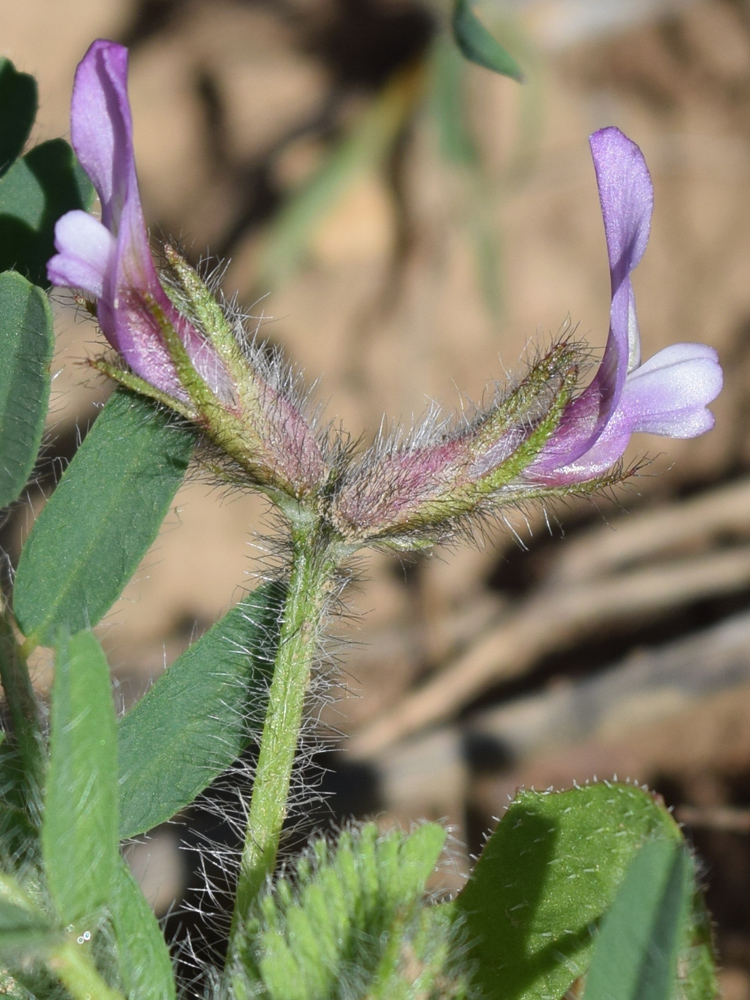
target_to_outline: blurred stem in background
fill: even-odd
[[[502,241],[495,209],[500,198],[527,177],[534,164],[541,127],[543,82],[532,48],[516,20],[495,14],[484,23],[476,16],[468,0],[457,0],[451,5],[435,0],[428,5],[441,29],[417,58],[399,68],[373,96],[352,126],[339,138],[316,171],[289,197],[267,229],[260,257],[262,262],[254,286],[260,295],[288,281],[298,270],[321,223],[354,183],[366,174],[380,172],[393,161],[405,136],[424,115],[436,133],[439,155],[461,179],[463,211],[474,254],[478,286],[491,317],[496,320],[502,315]],[[471,69],[466,60],[517,80],[522,79],[520,63],[527,68],[519,101],[517,137],[501,173],[493,175],[473,135],[471,125]],[[508,39],[508,52],[496,39]],[[519,61],[509,54],[510,50],[519,54]]]

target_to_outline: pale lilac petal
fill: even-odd
[[[627,445],[631,431],[619,410],[612,414],[602,429],[593,434],[591,429],[596,425],[599,407],[595,390],[592,384],[566,410],[560,424],[524,475],[533,481],[542,481],[551,485],[565,485],[590,479],[602,474],[621,457]],[[585,449],[580,447],[581,440],[590,443]]]
[[[632,431],[640,431],[678,438],[691,438],[713,427],[713,416],[705,407],[718,396],[722,387],[723,377],[716,352],[706,345],[681,343],[670,346],[659,352],[629,376],[619,405]]]
[[[640,366],[637,372],[633,372],[630,379],[662,369],[672,368],[677,365],[698,360],[710,360],[718,365],[718,354],[715,349],[705,344],[690,342],[680,342],[666,346]],[[715,395],[711,397],[712,400],[719,391],[717,388]]]
[[[99,40],[90,47],[76,72],[71,117],[72,141],[79,159],[95,185],[101,201],[103,226],[112,233],[105,257],[101,238],[82,259],[96,270],[97,283],[87,287],[97,298],[97,317],[105,335],[135,373],[162,390],[187,402],[187,392],[181,387],[153,309],[155,305],[180,336],[198,372],[224,402],[234,399],[231,379],[212,345],[183,317],[177,313],[162,288],[152,258],[139,196],[132,143],[132,122],[127,92],[128,50],[112,42]],[[66,282],[86,276],[81,268],[59,268],[55,273]],[[97,260],[97,249],[103,255]]]
[[[595,133],[589,139],[596,174],[609,258],[613,294],[641,260],[648,241],[653,204],[653,189],[650,175],[639,147],[616,128],[610,126]]]
[[[568,406],[559,425],[529,470],[533,476],[544,476],[557,469],[571,467],[584,455],[590,451],[606,432],[616,413],[622,389],[618,388],[621,373],[623,383],[627,374],[620,363],[616,352],[606,352],[593,380],[584,390],[581,395]],[[611,324],[616,329],[626,329],[634,305],[629,279],[615,294],[611,307]]]
[[[630,275],[642,258],[648,241],[653,205],[653,188],[649,172],[639,147],[616,128],[610,127],[593,134],[589,141],[594,164],[605,231],[610,271],[612,302],[609,333],[602,365],[597,378],[606,388],[602,394],[610,399],[610,412],[614,411],[624,386],[626,375],[640,364],[640,338]],[[605,411],[603,421],[609,415]]]
[[[187,402],[189,397],[181,386],[172,361],[163,340],[162,332],[149,300],[157,305],[170,321],[177,316],[161,286],[152,259],[139,202],[129,197],[123,207],[118,236],[116,258],[112,281],[113,295],[107,303],[119,352],[132,370],[160,390]],[[104,327],[105,317],[99,315],[105,333],[110,334]]]
[[[114,262],[116,242],[111,233],[97,220],[83,211],[76,210],[67,213],[58,220],[55,227],[55,247],[58,253],[50,259],[46,268],[51,284],[79,289],[96,300],[103,295],[107,276],[111,271]]]
[[[77,69],[73,92],[71,115],[71,132],[72,144],[84,169],[93,182],[101,201],[103,225],[116,233],[123,204],[135,179],[132,139],[132,121],[127,95],[127,78],[128,56],[127,49],[109,41],[99,40],[92,44]]]
[[[714,416],[706,407],[721,392],[723,377],[716,350],[703,344],[679,343],[663,349],[628,376],[619,404],[591,446],[572,461],[567,460],[563,444],[581,430],[587,419],[585,404],[590,387],[570,406],[571,416],[566,412],[558,430],[526,473],[532,478],[556,485],[571,484],[600,476],[622,457],[633,432],[643,432],[676,438],[692,438],[714,427]]]
[[[571,485],[600,477],[622,457],[633,432],[646,432],[681,438],[694,437],[713,427],[714,419],[706,407],[718,394],[722,385],[722,373],[715,350],[702,344],[675,344],[640,365],[640,339],[630,274],[642,257],[647,244],[653,205],[653,189],[649,173],[639,148],[616,128],[607,128],[590,137],[605,228],[611,278],[610,330],[602,362],[590,385],[566,409],[557,428],[526,472],[529,479],[552,485]]]
[[[105,40],[98,40],[92,44],[77,69],[71,111],[72,143],[79,158],[99,194],[102,210],[102,224],[112,233],[116,248],[114,256],[106,260],[107,274],[97,303],[97,317],[105,336],[137,374],[151,382],[147,366],[132,361],[151,355],[152,350],[136,343],[145,335],[158,338],[157,354],[167,357],[158,327],[154,334],[152,319],[135,317],[134,289],[140,289],[140,310],[145,308],[145,296],[162,292],[152,260],[139,197],[132,144],[132,123],[127,91],[128,53],[124,47]],[[159,364],[160,388],[164,389],[163,364]],[[168,382],[177,385],[176,375]]]
[[[648,239],[653,203],[653,189],[649,173],[639,147],[616,128],[606,128],[592,135],[589,140],[596,174],[610,266],[611,288],[610,328],[602,361],[594,378],[579,400],[574,403],[533,467],[545,472],[552,468],[554,462],[563,467],[571,465],[592,449],[617,411],[628,373],[640,362],[640,340],[633,291],[629,275],[642,258]]]
[[[189,403],[188,394],[180,385],[173,363],[164,345],[159,324],[138,289],[121,286],[112,315],[114,326],[118,333],[120,344],[118,349],[132,371],[158,389],[184,402]]]
[[[580,396],[566,407],[559,425],[526,472],[533,477],[542,478],[551,473],[574,462],[590,447],[601,409],[600,397],[594,386],[589,386]]]
[[[544,475],[532,477],[541,480],[549,485],[562,486],[589,481],[605,474],[623,455],[630,439],[631,430],[618,412],[609,422],[603,432],[592,447],[574,462],[557,468]]]

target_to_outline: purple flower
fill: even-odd
[[[647,246],[653,203],[652,181],[639,148],[614,127],[595,133],[590,140],[605,227],[611,277],[610,331],[603,358],[593,380],[582,390],[576,389],[583,356],[582,346],[565,339],[531,365],[528,376],[486,410],[450,429],[415,435],[411,443],[379,443],[345,478],[335,502],[334,518],[344,535],[369,538],[408,549],[418,542],[450,537],[472,515],[489,513],[507,504],[572,490],[590,492],[627,475],[617,465],[635,431],[682,438],[695,437],[714,426],[707,406],[721,390],[722,374],[715,351],[706,345],[681,343],[667,347],[642,365],[631,275]]]
[[[69,212],[56,223],[55,236],[56,255],[47,263],[50,282],[80,290],[93,303],[103,333],[131,370],[127,372],[99,360],[95,365],[124,384],[162,401],[197,423],[218,448],[243,468],[250,482],[274,495],[299,497],[315,492],[328,475],[326,460],[295,387],[295,380],[280,361],[268,361],[261,346],[250,343],[241,331],[237,316],[227,316],[197,273],[170,246],[164,246],[166,285],[162,285],[152,258],[138,190],[132,139],[132,122],[127,93],[127,49],[101,39],[93,43],[76,70],[71,113],[72,144],[83,167],[94,184],[101,203],[101,221],[82,211]]]
[[[677,438],[697,437],[714,425],[714,417],[706,408],[722,388],[722,373],[715,350],[703,344],[679,343],[667,347],[641,365],[640,339],[630,274],[642,258],[648,240],[653,203],[652,182],[640,148],[617,129],[611,126],[593,134],[590,139],[605,229],[611,277],[610,329],[603,360],[592,382],[566,410],[559,425],[525,475],[549,485],[573,484],[597,478],[621,458],[633,432],[646,432]]]
[[[163,327],[167,322],[180,338],[196,371],[220,400],[228,404],[233,398],[233,383],[213,344],[172,305],[158,278],[151,255],[139,196],[132,141],[132,122],[127,93],[128,50],[112,42],[100,40],[93,43],[76,70],[71,113],[72,144],[83,167],[93,183],[101,201],[101,221],[82,211],[71,211],[59,219],[54,232],[57,254],[48,262],[48,277],[52,284],[76,288],[95,301],[98,322],[108,340],[134,373],[157,389],[185,403],[189,401],[164,340]]]

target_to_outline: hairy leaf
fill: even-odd
[[[594,946],[596,928],[611,906],[633,858],[645,842],[660,841],[680,846],[682,838],[677,824],[659,801],[638,786],[606,782],[558,793],[523,791],[514,799],[487,844],[465,889],[453,904],[465,921],[470,958],[476,962],[475,986],[487,1000],[558,1000],[589,967]],[[713,977],[709,927],[701,901],[696,896],[680,958],[681,964],[697,971],[691,986],[682,995],[693,1000],[708,996],[700,991]]]
[[[54,227],[58,217],[71,210],[89,208],[93,197],[93,187],[78,163],[70,146],[63,139],[53,139],[33,148],[23,157],[15,162],[0,180],[0,270],[15,269],[35,284],[45,287],[49,285],[45,265],[54,252]]]
[[[453,933],[443,911],[424,902],[425,883],[434,868],[445,839],[445,831],[437,824],[426,824],[407,834],[397,829],[382,835],[374,824],[368,824],[360,830],[343,831],[337,844],[316,840],[299,861],[291,879],[282,878],[255,902],[245,921],[245,933],[230,971],[235,997],[262,996],[268,1000],[338,1000],[361,995],[376,1000],[396,1000],[419,997],[449,1000],[466,996],[464,983],[451,964]]]
[[[21,554],[14,593],[14,611],[21,629],[32,642],[52,645],[61,626],[73,633],[96,624],[116,600],[154,539],[184,476],[195,440],[192,431],[174,425],[174,418],[145,399],[117,390],[103,409],[36,522]]]
[[[121,978],[125,994],[134,1000],[147,997],[151,1000],[174,1000],[176,992],[169,951],[157,920],[135,879],[123,859],[119,857],[115,872],[112,895],[109,908],[117,950]]]
[[[167,820],[192,802],[212,781],[238,758],[261,726],[276,645],[283,597],[279,587],[267,584],[251,594],[180,656],[134,707],[120,720],[118,737],[120,777],[120,837],[126,838],[138,835]]]
[[[612,907],[605,917],[596,940],[591,964],[587,974],[583,1000],[671,1000],[677,978],[677,964],[682,925],[693,889],[692,866],[688,854],[673,841],[657,841],[645,844],[635,856],[615,897]]]
[[[47,884],[60,920],[66,924],[90,918],[111,899],[118,858],[116,728],[108,664],[93,633],[82,632],[71,638],[62,634],[57,643],[51,709],[50,755],[42,830],[42,849]]]
[[[50,388],[50,365],[54,344],[52,318],[46,295],[19,274],[10,271],[0,274],[0,428],[0,508],[16,500],[27,483],[38,454],[48,405]]]
[[[2,176],[21,153],[30,133],[36,115],[37,105],[37,87],[34,78],[27,74],[16,71],[12,63],[6,59],[0,59],[0,176]]]

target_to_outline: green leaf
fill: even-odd
[[[677,965],[682,923],[685,918],[693,886],[692,865],[686,851],[673,841],[658,841],[645,844],[635,856],[616,895],[611,909],[605,917],[595,943],[592,961],[587,975],[583,1000],[671,1000],[677,976]]]
[[[17,273],[8,272],[0,274],[0,410],[0,509],[16,500],[29,479],[40,447],[50,393],[50,366],[54,345],[52,317],[46,295]]]
[[[467,228],[473,243],[478,283],[488,310],[494,319],[499,319],[502,312],[502,293],[500,277],[502,264],[501,237],[494,208],[498,193],[498,179],[488,177],[468,128],[465,87],[466,63],[456,49],[441,37],[435,44],[432,62],[432,110],[442,155],[459,170],[459,175],[463,183]]]
[[[50,757],[42,829],[42,848],[47,885],[62,923],[74,923],[91,917],[110,900],[119,856],[118,852],[116,727],[108,663],[92,632],[82,632],[71,638],[61,635],[56,645],[55,673],[51,703]]]
[[[12,62],[6,59],[0,59],[0,176],[2,176],[21,153],[30,133],[36,115],[37,105],[37,87],[33,76],[16,71]]]
[[[70,210],[85,209],[92,203],[93,191],[90,181],[78,163],[70,146],[63,139],[54,139],[35,147],[21,159],[16,161],[0,180],[0,270],[14,269],[22,273],[35,284],[45,287],[49,285],[46,272],[47,261],[54,253],[54,226],[59,217]]]
[[[184,476],[192,452],[194,433],[174,423],[174,417],[145,399],[117,390],[104,407],[33,527],[20,558],[14,593],[14,613],[23,632],[32,643],[52,645],[61,626],[73,633],[96,624],[114,603],[150,546]]]
[[[453,930],[442,911],[425,903],[425,883],[433,871],[445,841],[445,831],[436,824],[424,824],[409,834],[397,829],[382,834],[374,824],[343,832],[336,845],[322,839],[312,843],[289,878],[282,878],[253,903],[230,975],[234,997],[264,996],[269,1000],[336,1000],[361,995],[376,1000],[397,1000],[418,997],[456,998],[465,996],[465,985],[451,965]]]
[[[679,845],[683,841],[678,827],[664,807],[646,791],[633,785],[605,783],[553,794],[523,791],[515,798],[487,843],[474,872],[455,904],[457,915],[464,917],[467,940],[472,942],[467,958],[476,962],[475,986],[487,1000],[545,1000],[562,997],[576,979],[586,972],[592,957],[595,930],[612,903],[633,858],[645,842],[658,841]],[[713,977],[709,927],[701,900],[696,897],[680,957],[680,964],[695,971],[691,981],[700,985],[684,990],[684,998],[706,1000],[699,988]]]
[[[459,49],[466,59],[492,71],[511,78],[519,82],[523,82],[523,74],[517,62],[497,41],[479,20],[473,12],[470,0],[455,0],[452,18],[452,27],[454,38]]]
[[[180,656],[131,710],[120,720],[118,737],[120,778],[120,836],[124,839],[138,835],[167,820],[192,802],[211,782],[240,756],[262,722],[276,645],[283,598],[279,587],[266,584],[251,594]]]
[[[134,1000],[147,997],[151,1000],[174,1000],[176,992],[169,951],[156,918],[133,875],[123,859],[119,858],[115,873],[113,892],[109,909],[117,950],[122,984],[126,995]]]

